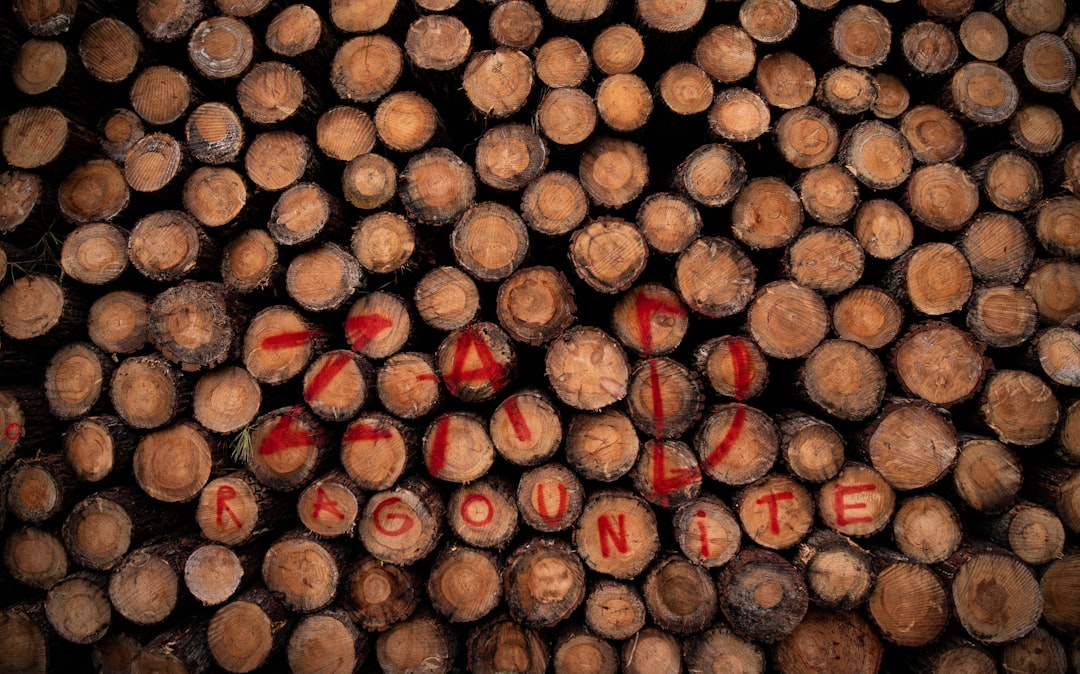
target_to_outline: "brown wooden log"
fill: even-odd
[[[863,274],[865,261],[864,251],[859,242],[854,236],[839,228],[833,227],[825,228],[813,227],[804,231],[786,252],[784,263],[789,273],[796,282],[824,295],[833,295],[848,289],[858,281]]]
[[[458,483],[470,482],[484,475],[492,465],[495,455],[494,447],[480,416],[466,412],[451,412],[439,416],[429,424],[421,442],[421,449],[423,460],[429,474],[437,479]]]
[[[386,35],[376,33],[352,38],[343,43],[333,57],[330,73],[331,84],[339,96],[345,100],[363,103],[369,103],[377,100],[390,91],[401,75],[403,57],[401,48]]]
[[[350,564],[345,572],[342,587],[344,605],[351,619],[366,630],[384,632],[394,624],[406,619],[413,613],[423,592],[422,585],[408,568],[383,563],[371,557],[362,556]]]
[[[1039,91],[1047,93],[1063,93],[1069,90],[1076,75],[1076,61],[1073,53],[1064,39],[1052,33],[1040,33],[1027,38],[1011,48],[1005,64],[1021,72],[1029,85]]]
[[[7,233],[14,230],[27,221],[41,198],[43,185],[41,178],[35,174],[25,171],[5,171],[0,174],[0,232]]]
[[[97,298],[91,306],[89,315],[86,320],[86,332],[96,347],[110,353],[133,353],[146,346],[147,332],[150,321],[150,307],[146,297],[129,291],[113,291]]]
[[[921,647],[933,642],[947,626],[950,616],[948,589],[943,581],[927,566],[913,562],[887,558],[880,561],[875,587],[867,602],[870,616],[886,640],[907,647]]]
[[[379,667],[389,674],[403,674],[423,668],[435,674],[446,674],[454,661],[457,647],[456,636],[445,622],[427,613],[421,613],[406,621],[396,624],[380,635],[376,644],[376,654]]]
[[[674,179],[679,188],[695,201],[705,206],[718,207],[731,202],[746,183],[747,177],[744,160],[736,150],[725,144],[709,144],[698,147],[676,169]]]
[[[885,370],[880,361],[870,350],[858,343],[845,340],[825,340],[808,355],[799,371],[799,381],[807,396],[816,404],[831,415],[842,419],[855,420],[866,418],[878,410],[885,393]]]
[[[50,106],[28,106],[19,109],[7,117],[2,134],[2,153],[6,161],[15,168],[28,169],[40,169],[51,164],[63,155],[81,155],[94,146],[90,134],[61,110]]]
[[[628,472],[633,467],[639,452],[640,443],[632,422],[624,413],[614,409],[608,409],[602,412],[591,414],[578,414],[572,417],[567,432],[565,444],[565,453],[568,462],[575,472],[588,479],[606,482],[612,482]]]
[[[457,17],[447,14],[429,14],[420,17],[410,25],[404,43],[406,56],[413,65],[422,69],[436,71],[452,71],[464,63],[472,47],[472,35],[468,27]]]
[[[286,532],[270,545],[263,558],[262,569],[262,578],[265,585],[284,605],[290,612],[309,613],[324,609],[336,597],[340,576],[340,568],[345,559],[345,549],[340,542],[324,541],[302,529]]]
[[[332,159],[349,162],[360,155],[372,151],[376,138],[376,130],[373,121],[368,113],[356,107],[343,105],[331,108],[320,116],[316,128],[316,144],[323,153]]]
[[[1042,196],[1042,177],[1039,169],[1032,158],[1025,153],[1017,150],[1005,150],[990,155],[971,166],[971,175],[981,186],[986,197],[993,205],[1002,210],[1012,212],[1026,210]]]
[[[427,224],[442,225],[456,221],[473,202],[476,195],[476,184],[473,169],[447,148],[435,148],[413,156],[402,171],[398,188],[401,200],[406,209],[413,217]]]
[[[174,282],[199,275],[211,268],[217,252],[216,246],[191,215],[179,210],[166,210],[152,213],[138,220],[132,229],[127,243],[128,255],[133,267],[144,276],[152,280]]]
[[[4,609],[0,616],[0,636],[3,640],[0,649],[0,663],[12,671],[34,672],[36,674],[43,674],[58,660],[51,647],[55,642],[55,637],[47,625],[41,606],[41,602],[24,602]]]
[[[254,586],[215,612],[208,625],[205,638],[214,662],[225,671],[242,673],[254,670],[268,661],[273,654],[285,646],[286,637],[294,621],[281,603],[264,587]]]
[[[481,619],[493,610],[501,602],[503,590],[499,572],[494,556],[484,551],[453,544],[443,548],[434,562],[427,583],[427,593],[433,607],[451,622],[470,622]]]
[[[621,23],[609,26],[598,32],[593,40],[590,51],[593,63],[601,73],[608,76],[633,72],[641,63],[645,54],[644,40],[640,32],[629,24]]]
[[[197,539],[180,536],[163,537],[150,542],[130,552],[110,575],[108,587],[109,599],[118,614],[137,625],[150,625],[162,622],[177,609],[183,599],[180,589],[180,579],[185,561],[190,553],[197,545]]]
[[[1070,531],[1077,531],[1080,527],[1080,509],[1077,505],[1077,490],[1080,486],[1080,482],[1077,478],[1078,474],[1074,468],[1065,466],[1041,464],[1029,468],[1026,495],[1035,501],[1054,511]]]
[[[413,419],[426,415],[440,403],[443,397],[434,359],[430,354],[417,352],[400,352],[389,357],[378,370],[375,382],[375,390],[384,408],[400,418]]]
[[[680,644],[676,637],[654,626],[649,626],[642,629],[632,638],[624,642],[620,656],[621,669],[628,674],[644,674],[648,673],[667,674],[676,674],[682,670],[682,658]]]
[[[1074,401],[1063,407],[1062,418],[1058,431],[1058,438],[1059,446],[1058,453],[1065,461],[1071,465],[1076,463],[1076,458],[1080,453],[1080,407],[1080,403]]]
[[[951,313],[962,308],[970,296],[973,285],[971,267],[961,250],[950,244],[942,243],[928,243],[913,248],[896,260],[885,282],[885,286],[919,313],[935,316]]]
[[[709,129],[718,136],[726,140],[736,142],[747,142],[762,136],[769,128],[771,117],[767,104],[759,94],[743,87],[729,87],[718,92],[708,113]]]
[[[100,640],[110,627],[112,611],[107,592],[107,577],[103,574],[83,571],[71,575],[49,589],[44,605],[45,615],[51,627],[59,636],[67,641],[78,644],[89,644]]]
[[[581,184],[574,175],[561,171],[549,171],[542,174],[528,185],[523,192],[521,207],[521,214],[527,225],[538,232],[549,235],[565,234],[577,228],[584,220],[588,211],[588,198]],[[543,120],[540,127],[543,131]]]
[[[640,146],[628,140],[610,137],[604,137],[596,140],[582,153],[578,171],[578,176],[586,192],[594,203],[613,208],[624,206],[639,197],[649,179],[649,169],[646,154]]]
[[[874,422],[865,429],[865,447],[867,455],[873,465],[895,489],[904,490],[924,487],[941,479],[955,461],[958,450],[954,426],[935,408],[925,403],[909,401],[890,401]]]
[[[315,183],[298,183],[283,192],[275,204],[270,214],[267,230],[275,241],[283,245],[297,245],[313,240],[322,233],[333,234],[340,229],[342,217],[341,207],[335,198]]]
[[[834,53],[843,61],[854,66],[868,68],[875,67],[882,64],[888,55],[892,38],[890,21],[876,9],[867,5],[857,5],[845,9],[838,15],[830,28],[831,47]]]
[[[6,336],[15,340],[36,340],[39,345],[71,330],[70,323],[79,320],[80,307],[77,296],[68,289],[62,288],[53,277],[45,274],[32,273],[22,276],[6,285],[0,293],[0,327]]]
[[[752,249],[783,247],[790,243],[801,230],[804,215],[803,208],[795,191],[783,179],[772,177],[758,177],[749,180],[736,197],[732,205],[732,235]]]
[[[708,74],[701,68],[693,63],[681,62],[670,67],[659,77],[658,86],[661,101],[673,112],[679,115],[693,115],[706,111],[713,102],[714,87]]]
[[[1005,646],[1002,652],[1002,667],[1018,671],[1066,672],[1069,666],[1065,648],[1059,639],[1041,627],[1037,628],[1024,637]]]
[[[777,645],[774,655],[777,666],[783,674],[808,674],[823,666],[833,666],[839,674],[865,674],[878,670],[883,660],[884,650],[880,640],[869,622],[856,612],[836,612],[811,609],[806,617],[794,631]]]
[[[195,159],[204,163],[215,165],[231,163],[237,159],[245,145],[245,133],[239,117],[233,108],[221,102],[202,103],[189,114],[185,127],[186,148]]]
[[[151,39],[158,42],[168,42],[173,41],[187,34],[202,12],[202,4],[191,0],[183,0],[179,2],[169,2],[165,0],[140,0],[137,5],[137,16],[143,32]]]
[[[364,499],[361,489],[347,474],[340,470],[333,470],[316,479],[301,492],[297,500],[296,508],[302,524],[311,532],[322,537],[332,537],[350,535],[354,530]]]
[[[351,478],[363,489],[378,490],[391,487],[413,462],[410,434],[404,425],[389,416],[375,412],[361,414],[348,425],[343,436],[340,455],[342,465]]]
[[[695,367],[706,379],[714,391],[723,396],[744,400],[760,395],[768,383],[768,364],[763,354],[754,342],[743,337],[731,336],[723,336],[708,340],[696,348],[694,356]]]
[[[165,359],[157,355],[130,357],[121,362],[113,374],[110,383],[110,400],[118,415],[132,428],[143,429],[159,428],[175,418],[185,407],[188,401],[187,382]]]
[[[972,271],[980,280],[1010,283],[1017,283],[1027,271],[1034,256],[1034,245],[1028,230],[1017,218],[1003,213],[990,212],[976,216],[965,229],[958,241],[959,247],[969,262]]]
[[[456,535],[468,544],[485,548],[500,548],[512,538],[518,527],[518,513],[510,486],[500,479],[488,476],[477,481],[460,487],[452,494],[448,504],[447,517],[449,525]]]
[[[794,561],[795,565],[804,573],[810,599],[815,605],[826,609],[848,611],[867,602],[874,588],[876,573],[872,559],[869,553],[846,536],[827,529],[817,529],[798,547]]]
[[[807,589],[802,577],[794,567],[777,554],[760,548],[745,548],[723,569],[718,580],[721,610],[736,632],[758,641],[773,643],[790,635],[806,615],[809,603]]]
[[[132,109],[149,124],[159,126],[169,124],[179,119],[188,108],[195,94],[187,75],[175,68],[165,65],[156,65],[145,68],[134,77],[130,92],[130,101]]]
[[[635,490],[650,502],[661,507],[670,508],[677,508],[700,495],[702,481],[696,455],[687,444],[676,440],[663,440],[656,438],[646,442],[637,462],[632,470],[631,475]]]
[[[241,545],[254,539],[256,529],[266,529],[268,524],[284,516],[289,511],[283,499],[257,482],[253,475],[246,471],[235,471],[209,481],[201,490],[194,515],[204,537],[208,540],[230,546]]]
[[[959,44],[953,31],[943,24],[933,21],[919,21],[907,26],[901,37],[900,44],[905,60],[916,75],[923,76],[942,74],[952,69],[959,56]]]
[[[1006,54],[1009,44],[1009,38],[1006,25],[994,14],[984,11],[977,11],[969,14],[962,21],[958,33],[962,45],[974,58],[986,61],[996,61]]]
[[[409,338],[412,326],[405,301],[389,292],[362,293],[350,308],[345,321],[345,336],[353,350],[370,358],[385,358],[399,351],[405,344]]]
[[[573,472],[561,464],[548,463],[523,473],[517,486],[516,501],[518,514],[523,522],[537,531],[549,533],[567,529],[575,523],[583,510],[584,488]]]
[[[1050,154],[1057,150],[1064,137],[1064,128],[1061,118],[1055,110],[1047,106],[1035,104],[1026,104],[1021,106],[1010,122],[1009,130],[1012,143],[1021,149],[1033,155],[1040,156]]]
[[[939,496],[931,494],[919,494],[905,499],[897,509],[892,525],[893,538],[899,551],[919,563],[932,564],[944,561],[958,549],[962,541],[963,533],[959,517],[948,501]]]
[[[609,76],[600,82],[595,95],[596,109],[600,117],[609,129],[621,132],[628,132],[640,129],[647,123],[653,108],[652,96],[648,86],[643,79],[632,73],[617,73]]]
[[[618,655],[613,645],[607,640],[592,633],[579,625],[572,625],[561,631],[552,646],[551,664],[553,671],[562,674],[573,672],[586,672],[596,674],[612,674],[618,671]]]
[[[268,384],[281,384],[302,372],[319,347],[321,335],[315,326],[293,309],[285,305],[277,305],[265,308],[254,316],[249,323],[244,338],[242,348],[244,366],[257,381]]]
[[[1028,292],[1022,288],[1006,285],[990,285],[977,288],[969,302],[967,316],[967,325],[973,336],[990,346],[999,347],[1016,346],[1025,342],[1033,335],[1037,326],[1038,316],[1036,304]]]
[[[646,576],[642,585],[642,594],[649,613],[659,627],[674,634],[687,635],[700,631],[714,619],[718,604],[716,587],[708,571],[678,555],[670,555],[657,561]]]
[[[326,431],[302,405],[274,410],[259,417],[249,429],[250,454],[245,458],[245,465],[261,483],[272,489],[280,491],[294,491],[309,483],[327,458],[330,450],[330,442]]]
[[[1024,446],[1036,445],[1050,438],[1060,418],[1060,406],[1049,386],[1033,373],[1020,370],[998,370],[988,375],[980,399],[980,416],[985,424],[994,431],[1002,442]]]
[[[710,671],[732,665],[747,674],[762,674],[765,670],[765,655],[760,646],[750,641],[744,640],[725,627],[713,627],[694,636],[683,645],[683,658],[689,671]]]
[[[197,169],[188,176],[183,187],[183,201],[185,209],[203,225],[212,228],[225,226],[233,222],[245,207],[248,196],[246,187],[240,174],[230,168],[210,166],[204,166]]]
[[[438,121],[435,107],[423,96],[415,92],[407,91],[392,93],[382,100],[376,110],[374,120],[376,131],[382,143],[392,150],[403,152],[413,152],[422,148],[431,140],[437,129]]]
[[[844,65],[825,72],[818,81],[815,98],[821,106],[837,114],[844,115],[856,115],[870,110],[875,104],[879,94],[878,84],[873,75],[867,70]]]
[[[351,240],[351,251],[365,270],[376,273],[389,273],[399,270],[408,263],[415,249],[416,243],[413,227],[405,218],[397,214],[384,211],[364,217],[354,229]]]
[[[1080,347],[1080,336],[1075,329],[1058,326],[1045,329],[1034,337],[1029,351],[1030,357],[1037,362],[1043,373],[1054,383],[1066,386],[1078,386],[1076,370],[1077,352]]]
[[[970,398],[980,386],[987,366],[982,354],[982,348],[965,332],[945,323],[933,321],[917,324],[898,341],[893,351],[893,361],[896,373],[904,390],[934,404],[948,407]]]
[[[191,371],[220,365],[231,355],[241,323],[243,312],[222,284],[193,281],[185,281],[159,294],[151,303],[148,328],[148,339],[166,358],[179,364],[182,370]]]
[[[111,220],[128,206],[130,194],[120,168],[110,160],[102,159],[92,159],[80,165],[70,172],[60,185],[57,192],[57,204],[64,217],[73,222],[81,223]]]
[[[12,59],[11,78],[16,90],[23,94],[34,96],[55,92],[58,87],[62,90],[61,81],[66,85],[74,85],[75,75],[64,77],[68,70],[67,65],[69,60],[74,60],[64,45],[58,41],[31,38],[22,43]],[[72,73],[78,72],[74,67]]]
[[[603,579],[596,582],[589,590],[585,601],[584,618],[586,624],[591,631],[603,638],[621,640],[634,636],[645,624],[646,611],[643,599],[633,585],[608,579]]]
[[[811,65],[796,53],[789,51],[780,51],[762,57],[757,63],[755,75],[755,83],[758,90],[769,104],[785,110],[795,109],[807,105],[813,97],[817,82],[816,76]]]
[[[43,5],[27,0],[18,0],[12,3],[13,13],[21,26],[32,34],[40,36],[52,36],[62,34],[69,29],[75,17],[77,9],[77,2],[73,0],[67,0],[53,4]]]
[[[553,89],[565,87],[576,87],[584,81],[591,65],[589,55],[579,41],[567,36],[555,36],[548,39],[535,50],[534,59],[536,75],[544,84]]]
[[[53,354],[45,368],[44,377],[44,392],[52,415],[59,419],[72,419],[83,416],[96,407],[102,395],[105,385],[115,367],[115,363],[96,347],[84,342],[72,342],[62,347]]]
[[[76,491],[75,477],[64,459],[59,454],[47,454],[34,458],[17,460],[8,468],[3,477],[6,513],[27,524],[42,524],[62,513],[68,511],[75,501]]]
[[[1012,641],[1028,633],[1036,626],[1043,611],[1043,601],[1036,578],[1030,568],[1014,556],[992,547],[969,545],[963,547],[942,566],[951,583],[951,596],[956,618],[971,637],[986,644],[997,644]]]
[[[625,397],[630,373],[624,352],[617,342],[601,330],[590,327],[574,327],[565,331],[553,342],[546,355],[546,374],[556,394],[563,403],[580,410],[598,410]]]
[[[818,511],[823,523],[832,530],[848,536],[864,537],[882,530],[891,518],[895,503],[895,494],[892,487],[877,470],[862,464],[850,463],[844,467],[836,477],[822,485],[818,493]]]
[[[673,438],[681,435],[697,420],[703,405],[703,395],[696,376],[686,367],[669,358],[648,358],[637,365],[631,372],[627,388],[627,407],[631,419],[641,430],[655,438]]]
[[[636,221],[649,245],[656,251],[665,254],[680,254],[699,235],[702,225],[701,215],[695,205],[687,198],[674,193],[660,192],[649,195],[644,199],[637,212]]]
[[[1015,83],[1006,71],[994,64],[985,62],[969,62],[956,70],[951,76],[946,93],[950,106],[970,122],[976,124],[996,124],[1005,121],[1014,114],[1019,103],[1020,95]]]
[[[809,482],[822,482],[833,478],[842,469],[844,458],[844,439],[834,427],[823,421],[798,412],[782,413],[778,418],[781,454],[788,470],[801,480]]]
[[[515,48],[498,46],[493,50],[485,50],[474,53],[466,65],[461,84],[470,103],[482,115],[497,118],[504,118],[520,110],[525,104],[532,89],[534,76],[533,63],[525,53]]]
[[[1007,511],[987,523],[987,533],[991,541],[1008,549],[1025,563],[1034,566],[1046,564],[1062,557],[1066,535],[1065,529],[1060,518],[1052,511],[1030,503],[1021,502],[1013,506]]]
[[[510,554],[506,561],[502,576],[504,592],[509,611],[515,622],[527,628],[541,628],[554,626],[569,617],[585,598],[585,573],[581,560],[571,547],[561,540],[541,538],[528,540]],[[549,580],[553,577],[559,577],[559,582],[553,583]]]
[[[825,225],[836,226],[844,223],[853,215],[858,204],[858,187],[855,180],[849,171],[835,163],[827,163],[812,167],[801,175],[795,186],[806,213],[819,222]]]
[[[757,292],[747,311],[747,324],[750,335],[765,354],[779,358],[795,358],[807,355],[821,342],[828,327],[828,312],[822,299],[817,293],[792,281],[778,281],[767,285]]]
[[[429,555],[437,546],[445,513],[444,503],[430,482],[415,477],[399,481],[393,489],[374,494],[368,500],[364,508],[358,528],[358,536],[372,555],[382,561],[399,564],[410,564]]]
[[[257,414],[262,401],[261,390],[257,382],[247,370],[234,366],[227,365],[203,374],[195,384],[193,396],[193,417],[204,427],[213,432],[225,434],[237,432],[250,424]]]
[[[336,45],[329,28],[321,16],[312,8],[306,5],[291,5],[281,9],[267,25],[264,42],[270,51],[280,56],[298,58],[305,63],[320,59],[325,62]]]
[[[286,271],[286,289],[292,299],[301,307],[310,311],[327,311],[341,307],[365,281],[358,261],[342,247],[333,243],[328,243],[308,250],[293,258]]]
[[[190,501],[196,497],[209,478],[215,443],[201,427],[191,421],[183,420],[165,428],[153,431],[144,436],[137,445],[133,459],[134,474],[138,485],[152,498],[169,503]]]
[[[189,554],[184,567],[184,582],[189,592],[204,606],[217,606],[231,599],[245,581],[250,580],[258,570],[258,564],[261,560],[261,549],[248,547],[237,551],[219,544],[205,544],[196,548]]]
[[[394,196],[396,185],[398,179],[396,167],[390,160],[372,151],[358,156],[350,161],[342,174],[342,190],[347,201],[358,208],[365,209],[374,209],[382,207]]]
[[[1075,287],[1075,281],[1080,278],[1080,266],[1071,261],[1063,260],[1052,260],[1038,262],[1029,274],[1024,286],[1035,301],[1041,321],[1051,324],[1075,325],[1080,318],[1080,295],[1069,291]]]
[[[1074,604],[1070,599],[1070,587],[1074,587],[1080,570],[1080,559],[1074,554],[1070,554],[1065,557],[1050,564],[1040,578],[1040,591],[1045,622],[1052,627],[1063,630],[1075,630],[1080,623],[1080,617]]]
[[[507,3],[501,3],[494,8],[489,16],[488,27],[490,38],[498,45],[515,49],[526,50],[532,48],[537,40],[543,28],[543,21],[540,14],[533,5],[525,0],[511,0]]]
[[[10,577],[20,584],[37,589],[49,589],[62,580],[68,574],[69,562],[68,556],[59,538],[48,530],[30,526],[24,526],[11,531],[6,537],[3,552],[3,563]]]
[[[368,656],[369,642],[367,635],[358,631],[345,612],[340,609],[329,609],[320,613],[306,616],[299,621],[293,630],[286,647],[286,658],[292,671],[298,674],[314,674],[318,672],[345,674],[356,671]]]
[[[711,568],[719,567],[727,563],[738,552],[741,535],[740,525],[735,516],[723,502],[714,496],[706,495],[689,501],[679,506],[672,519],[676,540],[682,553],[694,563]]]
[[[757,271],[753,263],[734,241],[718,237],[701,237],[684,250],[676,261],[674,283],[675,289],[687,305],[696,312],[712,318],[729,316],[741,312],[754,294]]]
[[[80,418],[67,428],[63,437],[63,455],[76,479],[85,482],[98,482],[130,464],[133,455],[135,443],[130,431],[117,416],[97,416]]]
[[[1022,471],[1019,459],[1014,453],[1002,444],[992,439],[975,437],[962,441],[956,464],[953,469],[953,479],[956,491],[963,502],[978,511],[988,513],[999,513],[1007,509],[1019,492],[1022,479]]]
[[[734,502],[743,529],[754,543],[762,547],[775,550],[793,547],[809,532],[813,523],[814,503],[813,497],[799,482],[785,475],[773,474],[751,483],[737,493]]]
[[[313,159],[310,144],[303,136],[290,131],[280,130],[266,132],[256,135],[248,145],[244,159],[245,170],[248,178],[259,187],[265,190],[276,191],[285,189],[303,178],[311,166]]]
[[[510,618],[504,616],[486,622],[471,632],[468,640],[466,653],[469,671],[479,674],[494,674],[507,668],[527,674],[540,674],[548,669],[550,658],[547,644],[536,631],[513,622]]]
[[[966,145],[966,136],[960,124],[945,110],[935,105],[925,104],[910,108],[901,118],[899,128],[901,133],[909,143],[915,159],[928,164],[953,161],[963,153]]]
[[[738,403],[729,403],[714,407],[702,423],[694,440],[694,446],[701,462],[702,470],[714,479],[724,484],[741,485],[750,483],[764,476],[774,464],[778,454],[778,432],[771,418],[761,410]]]
[[[888,73],[880,72],[873,75],[878,91],[877,97],[871,106],[871,112],[880,119],[892,120],[900,116],[908,109],[911,102],[911,96],[904,81],[897,77]]]
[[[234,17],[222,15],[209,18],[199,22],[190,33],[187,46],[188,57],[197,72],[208,79],[226,79],[238,77],[246,71],[251,63],[254,53],[254,38],[251,30],[246,23]],[[242,107],[250,93],[240,94],[242,86],[245,90],[249,85],[238,86],[238,95]]]
[[[1041,201],[1034,209],[1034,231],[1039,244],[1051,255],[1066,257],[1075,256],[1080,246],[1073,239],[1072,232],[1080,215],[1080,201],[1072,197],[1062,196]]]
[[[573,535],[574,546],[586,565],[592,570],[610,575],[618,579],[627,579],[636,576],[648,567],[660,547],[656,537],[656,520],[648,503],[639,497],[624,491],[612,490],[598,490],[593,492],[586,501]]]
[[[534,466],[549,459],[562,443],[563,431],[558,411],[547,397],[539,391],[528,389],[512,394],[502,401],[491,415],[488,428],[492,443],[502,458],[516,465],[525,466]]]

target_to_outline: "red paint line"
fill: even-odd
[[[362,314],[357,316],[349,317],[345,324],[346,336],[354,351],[361,351],[382,332],[393,325],[393,321],[380,314]]]
[[[309,403],[313,400],[327,387],[337,374],[349,363],[351,359],[349,355],[344,353],[336,353],[326,362],[312,379],[304,393],[304,400]]]
[[[510,421],[514,431],[519,440],[523,442],[529,442],[532,438],[532,434],[526,419],[518,406],[516,397],[512,396],[504,402],[503,407]]]
[[[305,345],[312,337],[317,336],[320,332],[313,330],[307,331],[289,332],[273,335],[263,338],[260,344],[261,349],[276,350],[294,348]]]

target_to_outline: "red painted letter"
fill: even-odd
[[[414,519],[407,514],[390,512],[382,516],[383,509],[403,502],[400,497],[391,497],[379,503],[374,510],[372,514],[373,523],[375,527],[379,532],[388,536],[399,536],[404,534],[414,526]],[[384,522],[388,524],[396,520],[399,524],[392,528],[384,525]]]
[[[702,518],[697,522],[699,533],[700,549],[700,553],[703,558],[709,558],[709,549],[706,524],[704,520],[707,516],[706,512],[703,510],[698,510],[695,514],[697,518]]]
[[[561,482],[557,484],[558,500],[557,512],[553,515],[547,513],[547,505],[544,496],[544,488],[543,483],[536,484],[536,497],[537,511],[546,524],[550,526],[554,526],[558,525],[568,509],[568,495],[566,486]]]
[[[614,544],[616,549],[619,553],[626,554],[629,549],[625,527],[625,513],[618,513],[618,533],[617,535],[611,521],[613,519],[611,515],[602,515],[598,517],[597,524],[602,556],[606,558],[610,556],[611,552],[608,542],[609,537]]]
[[[10,441],[17,441],[21,436],[22,432],[22,428],[20,424],[16,422],[10,422],[5,428],[4,434],[6,439]]]
[[[492,521],[494,514],[494,507],[490,500],[485,496],[481,494],[471,494],[463,500],[460,509],[460,514],[463,521],[472,526],[479,527],[486,525]],[[475,519],[470,512],[470,506],[474,503],[482,503],[486,508],[486,515]]]
[[[226,502],[236,497],[236,491],[231,485],[220,485],[217,491],[216,498],[216,521],[219,525],[223,523],[223,515],[226,511],[234,523],[237,528],[242,527],[242,523]]]
[[[778,516],[778,501],[783,500],[790,500],[794,499],[794,494],[788,490],[783,492],[773,493],[759,498],[754,502],[758,505],[767,504],[770,521],[770,531],[774,534],[779,534],[780,530]]]
[[[343,521],[346,517],[338,508],[338,503],[330,499],[322,487],[317,487],[317,497],[313,507],[312,518],[318,518],[321,511],[325,510],[331,514],[336,516]]]
[[[844,511],[854,509],[863,509],[867,507],[867,503],[849,503],[844,500],[847,495],[876,490],[876,484],[861,484],[851,486],[837,485],[834,492],[833,503],[838,526],[844,526],[848,524],[872,522],[873,517],[865,516],[847,517]]]

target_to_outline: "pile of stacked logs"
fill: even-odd
[[[209,672],[638,672],[1064,672],[1080,664],[1080,169],[1080,19],[1065,0],[347,0],[296,4],[282,0],[12,0],[0,8],[0,270],[0,672]]]

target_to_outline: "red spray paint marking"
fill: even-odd
[[[426,373],[417,375],[417,381],[432,381],[437,383],[441,381],[437,374]]]
[[[279,350],[299,347],[305,345],[313,337],[318,335],[319,331],[309,330],[310,331],[289,332],[272,335],[264,338],[260,343],[261,348],[269,350]]]
[[[650,497],[658,499],[662,507],[666,507],[668,503],[668,495],[673,492],[691,483],[698,478],[700,474],[696,465],[680,467],[669,474],[666,469],[665,447],[661,441],[653,443],[652,452],[652,478],[653,490]]]
[[[519,440],[523,442],[529,442],[532,438],[532,434],[526,419],[518,406],[516,397],[510,397],[503,403],[503,407],[510,421],[514,431]]]
[[[710,556],[710,551],[708,541],[706,522],[702,520],[707,517],[707,513],[703,510],[699,510],[694,514],[700,520],[697,522],[699,533],[699,537],[701,556],[706,559]]]
[[[317,497],[312,510],[312,517],[317,519],[321,511],[325,510],[329,513],[336,516],[341,520],[345,520],[345,514],[338,509],[338,502],[331,500],[322,487],[317,487]]]
[[[778,502],[782,500],[790,500],[794,499],[794,494],[790,491],[783,491],[785,492],[773,493],[756,499],[755,504],[760,505],[767,504],[768,508],[770,523],[770,532],[774,534],[779,534],[780,530],[778,514]]]
[[[751,380],[752,368],[748,350],[744,342],[737,338],[729,341],[728,346],[731,357],[733,361],[735,392],[736,400],[742,400],[747,394]],[[722,461],[740,436],[746,420],[746,407],[740,404],[736,409],[735,414],[730,426],[725,435],[706,459],[708,465],[713,468]]]
[[[5,427],[4,436],[6,439],[13,442],[17,440],[21,437],[23,429],[21,425],[17,422],[11,422]]]
[[[482,338],[477,335],[475,329],[470,328],[461,333],[455,346],[455,350],[451,364],[451,372],[444,377],[444,383],[455,395],[463,384],[479,385],[490,384],[494,389],[499,390],[505,385],[504,376],[504,367],[497,362],[491,350]],[[464,366],[470,349],[474,350],[481,363],[481,367],[465,370]]]
[[[601,549],[601,554],[605,559],[611,556],[611,550],[609,546],[609,538],[614,544],[615,548],[619,553],[626,554],[629,550],[629,544],[627,538],[627,533],[625,527],[625,513],[619,513],[617,517],[618,519],[618,535],[611,521],[614,518],[610,514],[600,516],[597,521],[598,533]]]
[[[236,490],[230,485],[220,485],[216,494],[216,521],[218,525],[223,524],[223,514],[227,512],[237,528],[242,528],[242,523],[227,502],[236,497]]]
[[[848,486],[844,485],[837,485],[834,492],[833,503],[838,526],[844,526],[848,524],[873,522],[873,516],[859,516],[848,518],[845,514],[846,510],[867,508],[867,504],[863,502],[851,503],[845,502],[845,497],[850,494],[872,491],[876,489],[876,484],[869,483]]]
[[[344,436],[343,442],[348,443],[360,441],[370,441],[394,437],[391,429],[384,427],[371,426],[364,424],[359,424],[350,428]]]
[[[493,520],[494,514],[494,507],[490,500],[485,496],[481,494],[471,494],[463,500],[460,509],[460,514],[463,521],[472,526],[479,527],[485,526]],[[486,507],[487,511],[485,516],[480,518],[473,518],[469,508],[474,503],[483,503]]]
[[[450,416],[444,414],[436,423],[435,431],[432,441],[430,453],[428,459],[428,469],[430,474],[434,477],[439,477],[439,475],[446,464],[446,455],[449,436]]]
[[[372,514],[373,523],[377,531],[385,535],[394,537],[403,535],[415,525],[414,519],[407,514],[403,513],[387,513],[385,516],[385,522],[397,521],[401,523],[397,527],[392,529],[384,526],[383,520],[380,516],[383,509],[389,507],[402,503],[402,499],[396,496],[388,498],[380,503],[374,510]]]
[[[312,436],[306,431],[293,425],[293,418],[289,415],[285,415],[279,418],[260,446],[259,453],[263,455],[271,455],[278,452],[298,447],[307,447],[313,443]]]
[[[685,310],[680,306],[668,304],[655,298],[639,295],[635,301],[635,313],[644,355],[648,356],[652,355],[652,349],[651,318],[656,313],[665,313],[679,317],[685,316]]]
[[[361,351],[382,332],[393,325],[393,321],[379,314],[362,314],[357,316],[349,317],[345,324],[346,337],[350,342],[353,351]]]
[[[566,486],[561,482],[557,484],[558,504],[556,512],[554,515],[547,513],[547,506],[544,497],[544,489],[543,483],[538,483],[536,487],[536,492],[537,512],[546,524],[553,527],[558,525],[568,509],[568,495]]]
[[[310,402],[318,397],[318,396],[330,383],[339,372],[349,363],[351,359],[347,354],[337,353],[332,356],[320,369],[312,379],[304,393],[304,398],[306,402]]]

